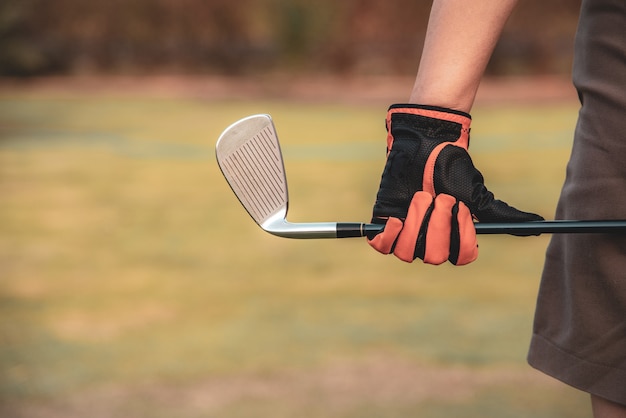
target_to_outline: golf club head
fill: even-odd
[[[271,229],[271,225],[286,218],[288,207],[288,191],[281,149],[273,122],[270,116],[265,114],[260,114],[247,117],[236,122],[226,128],[219,138],[216,145],[216,155],[219,167],[236,196],[255,222],[265,230]]]

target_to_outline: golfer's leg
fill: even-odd
[[[594,418],[626,418],[626,405],[622,405],[591,394],[592,409]]]

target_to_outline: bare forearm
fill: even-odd
[[[471,110],[481,78],[506,21],[518,0],[435,0],[432,7],[427,33],[419,69],[410,99],[410,103],[416,103],[440,106],[468,112]]]

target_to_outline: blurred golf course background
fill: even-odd
[[[384,117],[389,104],[406,100],[416,70],[430,2],[349,0],[308,2],[304,0],[140,0],[93,2],[74,0],[6,0],[0,4],[0,417],[14,418],[203,417],[227,418],[584,417],[591,415],[587,396],[531,369],[525,362],[547,237],[480,236],[480,259],[468,266],[405,264],[372,251],[363,239],[298,241],[270,237],[256,226],[233,195],[215,163],[214,144],[224,128],[249,114],[268,113],[274,118],[282,144],[290,191],[290,221],[368,221],[385,158]],[[576,96],[567,82],[579,0],[521,1],[493,55],[473,115],[471,155],[496,197],[552,220],[564,174],[577,112]]]
[[[0,257],[0,415],[10,417],[409,417],[587,417],[587,397],[536,372],[524,363],[547,237],[480,236],[480,259],[466,267],[409,265],[376,253],[362,240],[293,241],[267,235],[254,224],[224,181],[214,159],[214,142],[225,127],[243,116],[263,112],[272,114],[282,142],[290,191],[291,221],[368,221],[384,159],[384,104],[286,100],[230,100],[122,91],[73,91],[9,88],[0,93]],[[552,218],[569,151],[577,103],[564,101],[477,104],[475,109],[471,153],[492,191],[501,199]]]

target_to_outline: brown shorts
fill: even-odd
[[[574,387],[621,404],[626,404],[626,236],[607,234],[555,234],[548,247],[535,316],[534,329],[528,359],[532,366]],[[578,31],[576,38],[573,76],[582,104],[576,129],[571,157],[556,213],[556,219],[626,219],[626,0],[583,0]]]

